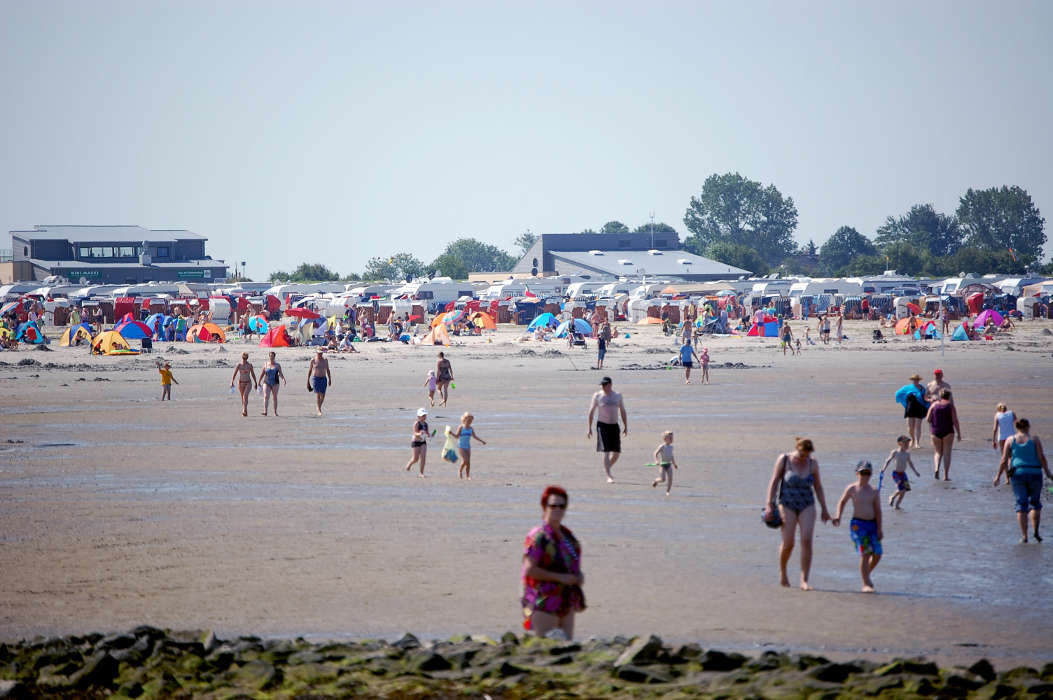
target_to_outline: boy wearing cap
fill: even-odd
[[[869,593],[875,592],[870,575],[879,562],[883,552],[881,542],[883,537],[881,511],[879,493],[869,483],[873,468],[869,461],[861,460],[856,466],[857,481],[846,488],[838,504],[835,516],[832,521],[834,526],[839,526],[844,508],[850,499],[853,505],[853,516],[850,522],[850,535],[854,544],[860,552],[860,571],[863,585],[862,592]]]

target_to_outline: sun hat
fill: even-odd
[[[422,407],[418,409],[416,415],[419,417],[425,416],[428,413],[426,409]]]
[[[920,380],[921,378],[920,374],[914,373],[908,378],[911,380]]]

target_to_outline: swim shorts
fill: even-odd
[[[312,377],[312,384],[314,392],[323,395],[326,393],[327,383],[327,377],[316,377]]]
[[[877,524],[876,520],[868,520],[852,518],[850,524],[850,533],[852,541],[861,554],[873,553],[880,556],[883,552],[881,543],[877,536]]]
[[[609,452],[620,453],[620,433],[618,423],[611,424],[597,421],[597,452]]]
[[[898,491],[910,491],[911,489],[907,473],[906,472],[892,471],[892,478],[897,487]]]
[[[1035,473],[1015,474],[1010,479],[1016,502],[1016,512],[1026,513],[1032,510],[1038,511],[1042,510],[1042,472]]]

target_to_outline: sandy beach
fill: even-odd
[[[654,327],[633,327],[610,348],[604,372],[594,371],[595,348],[569,350],[565,342],[518,342],[522,328],[502,327],[491,340],[473,338],[447,349],[457,380],[448,407],[431,409],[432,442],[424,481],[404,470],[415,409],[427,403],[423,383],[440,347],[363,343],[358,354],[332,356],[333,384],[320,419],[305,386],[310,349],[281,349],[278,356],[290,381],[280,394],[281,418],[262,417],[262,398],[254,396],[246,419],[228,388],[241,351],[259,368],[267,353],[253,344],[202,345],[157,343],[154,355],[92,358],[84,348],[0,352],[0,640],[152,625],[176,629],[213,628],[218,634],[324,638],[397,637],[407,630],[422,638],[520,630],[519,572],[523,535],[540,520],[538,497],[545,484],[562,484],[571,495],[565,524],[581,539],[589,609],[578,618],[576,637],[646,634],[750,653],[771,649],[816,650],[832,658],[923,654],[940,662],[967,663],[986,655],[998,666],[1048,661],[1053,543],[1020,545],[1010,489],[990,486],[998,458],[990,443],[992,415],[999,400],[1031,421],[1035,435],[1053,435],[1053,322],[1029,322],[995,342],[952,343],[869,340],[874,323],[847,322],[847,344],[807,347],[800,357],[783,356],[775,339],[709,338],[712,385],[684,384],[682,370],[663,368],[678,344]],[[814,439],[831,512],[861,457],[881,465],[906,423],[892,395],[916,370],[928,381],[938,366],[953,387],[964,439],[955,446],[950,482],[933,482],[931,447],[913,450],[918,477],[900,512],[885,511],[885,557],[874,575],[878,595],[859,595],[858,561],[846,528],[818,525],[811,594],[777,586],[778,534],[763,527],[758,518],[774,460],[799,435]],[[612,485],[606,485],[594,442],[586,438],[588,404],[603,373],[625,397],[630,427]],[[468,409],[487,445],[474,447],[470,483],[440,458],[442,428]],[[678,469],[671,498],[649,487],[655,469],[645,467],[666,428],[674,431]],[[178,384],[164,404],[154,360],[170,360]]]

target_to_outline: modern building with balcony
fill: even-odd
[[[12,243],[11,260],[15,267],[37,280],[56,275],[64,277],[71,282],[133,284],[155,281],[208,281],[221,280],[227,278],[227,264],[221,260],[214,260],[205,253],[206,237],[186,230],[152,230],[132,225],[101,226],[81,225],[39,225],[30,230],[10,231]]]

